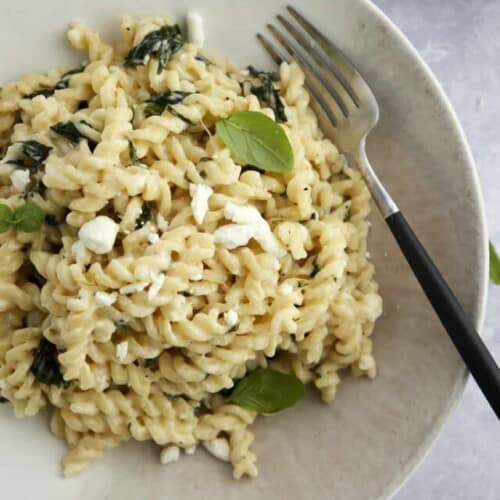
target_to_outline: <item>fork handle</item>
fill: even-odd
[[[426,295],[468,368],[499,419],[500,419],[500,370],[493,357],[479,335],[474,326],[440,272],[400,211],[397,211],[386,218],[387,223]]]

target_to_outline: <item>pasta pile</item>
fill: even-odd
[[[326,403],[335,398],[340,372],[348,367],[355,376],[375,377],[376,368],[370,336],[383,307],[366,247],[370,195],[358,172],[349,168],[331,141],[323,138],[304,86],[304,76],[298,65],[282,63],[278,90],[288,118],[282,125],[294,150],[294,169],[281,175],[239,165],[214,132],[215,122],[238,111],[258,111],[274,119],[274,112],[243,84],[253,77],[225,61],[203,57],[195,45],[185,42],[161,69],[158,56],[134,67],[123,65],[127,53],[150,33],[169,23],[164,18],[121,19],[123,43],[114,48],[82,23],[72,24],[67,37],[73,46],[88,53],[88,64],[68,74],[59,68],[46,75],[30,74],[0,89],[0,145],[5,153],[0,165],[0,201],[13,209],[29,199],[48,215],[38,232],[5,231],[0,237],[0,395],[10,402],[18,417],[31,416],[47,406],[53,409],[51,430],[67,442],[69,450],[63,461],[65,476],[78,473],[109,449],[128,439],[152,440],[174,456],[178,447],[190,454],[198,443],[232,464],[235,478],[257,475],[250,426],[257,414],[225,400],[236,381],[258,367],[273,366],[317,387]],[[233,248],[215,239],[216,230],[230,223],[227,204],[256,208],[270,227],[273,239],[282,251],[277,254],[263,248],[257,239]],[[100,216],[115,222],[117,234],[111,250],[95,252],[80,244],[81,227]],[[41,167],[30,172],[29,184],[20,189],[13,172],[21,168],[11,161],[20,156],[21,141],[35,141],[51,148]],[[164,91],[181,92],[184,99],[149,114],[142,104]],[[195,217],[193,194],[199,185],[209,186],[206,213]],[[71,122],[87,140],[72,140],[54,131],[54,125]],[[37,378],[34,361],[37,355],[56,373],[50,380]]]

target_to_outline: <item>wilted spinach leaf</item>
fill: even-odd
[[[81,131],[82,126],[93,128],[89,123],[83,120],[80,120],[75,122],[69,121],[65,121],[59,122],[54,125],[50,127],[52,131],[61,136],[65,138],[75,145],[79,143],[80,141],[85,140],[88,142],[89,148],[92,152],[94,150],[97,144],[96,142],[85,135]]]
[[[139,216],[136,220],[135,229],[139,229],[143,227],[150,219],[151,221],[151,210],[149,205],[147,202],[142,205],[142,209],[140,214]]]
[[[31,99],[39,95],[42,95],[46,97],[50,97],[54,94],[56,90],[65,89],[69,86],[70,77],[75,74],[80,73],[84,70],[84,66],[77,68],[73,69],[63,74],[60,79],[55,85],[54,87],[50,88],[46,88],[37,90],[26,96],[27,99]]]
[[[143,40],[130,50],[124,61],[125,67],[133,67],[146,64],[150,56],[157,56],[159,62],[157,73],[160,74],[172,56],[182,47],[184,43],[179,26],[177,25],[166,25],[146,35]]]
[[[33,360],[30,370],[39,382],[50,385],[61,385],[64,381],[60,366],[57,357],[57,350],[56,346],[43,337],[40,342],[38,347],[34,353]]]
[[[152,96],[143,103],[144,107],[144,112],[146,116],[157,115],[161,115],[166,109],[175,116],[181,119],[187,123],[192,125],[192,122],[174,109],[173,106],[182,102],[187,97],[193,93],[178,91],[166,91]]]
[[[279,77],[277,73],[260,71],[249,65],[248,69],[252,77],[257,78],[261,81],[262,85],[258,86],[252,85],[251,92],[258,97],[261,102],[273,109],[277,122],[283,123],[287,122],[287,118],[284,105],[280,98],[278,89],[275,87],[274,82],[279,81]]]
[[[500,283],[500,259],[492,243],[490,241],[489,246],[489,254],[490,274],[490,278],[493,283],[499,285]]]
[[[16,166],[29,169],[32,173],[36,172],[43,164],[47,158],[52,148],[35,140],[18,141],[22,145],[20,158],[13,159],[7,162]]]

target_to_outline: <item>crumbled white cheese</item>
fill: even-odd
[[[160,455],[160,460],[161,464],[168,464],[176,461],[179,460],[180,456],[180,451],[179,447],[171,445],[163,449]]]
[[[224,320],[229,327],[233,326],[237,324],[239,319],[239,317],[238,313],[234,310],[229,310],[223,314]]]
[[[217,438],[210,441],[205,441],[202,443],[205,449],[211,454],[215,457],[221,460],[226,461],[230,461],[230,449],[228,441],[224,438]]]
[[[201,271],[190,278],[191,281],[201,281],[203,278],[203,274]]]
[[[158,243],[160,240],[160,238],[158,234],[154,232],[152,232],[148,234],[148,239],[149,243],[154,244]]]
[[[168,227],[168,221],[164,218],[162,214],[158,212],[156,220],[156,223],[159,230],[163,232],[167,231]]]
[[[202,223],[208,211],[208,201],[210,197],[213,193],[213,189],[207,185],[198,183],[199,184],[190,184],[190,194],[192,198],[191,203],[191,208],[195,219],[198,224]]]
[[[86,249],[82,241],[78,240],[72,245],[71,250],[71,252],[78,262],[84,260],[85,256]]]
[[[99,306],[104,307],[112,305],[117,299],[117,293],[115,292],[111,293],[101,292],[103,291],[99,291],[95,293],[95,297],[96,303]]]
[[[243,206],[228,202],[224,209],[224,216],[228,219],[237,224],[248,226],[253,230],[253,236],[262,247],[263,249],[279,258],[285,257],[286,252],[280,244],[272,232],[267,222],[262,216],[256,207],[251,205],[247,206]]]
[[[30,181],[30,172],[27,170],[21,170],[17,169],[11,172],[10,177],[12,184],[18,192],[24,192],[26,188]]]
[[[120,293],[125,295],[143,291],[149,284],[148,282],[139,282],[127,285],[126,285],[120,288]]]
[[[82,225],[79,231],[79,237],[85,247],[97,254],[104,254],[110,252],[113,248],[119,227],[112,219],[106,216],[99,216]]]
[[[289,283],[283,283],[279,288],[280,293],[284,296],[288,296],[292,294],[293,292],[293,286]]]
[[[117,358],[121,361],[124,361],[128,353],[128,341],[124,341],[116,345],[116,354]]]
[[[228,224],[217,229],[214,233],[214,238],[216,243],[219,243],[225,246],[229,249],[233,249],[247,244],[254,234],[254,230],[250,225]]]
[[[201,48],[204,45],[205,37],[202,17],[198,13],[194,12],[188,12],[186,22],[187,26],[188,38],[189,42]]]
[[[161,273],[154,277],[151,285],[149,289],[148,290],[148,300],[151,301],[157,296],[163,285],[165,281],[165,273]]]
[[[185,454],[190,455],[194,455],[196,451],[197,447],[197,445],[191,445],[193,446],[186,447],[184,450]]]
[[[250,75],[250,71],[247,69],[242,69],[240,72],[241,75],[244,76],[248,76]]]

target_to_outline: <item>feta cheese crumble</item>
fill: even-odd
[[[128,353],[128,341],[124,341],[116,345],[116,354],[117,358],[121,361],[124,361]]]
[[[179,460],[180,456],[180,451],[179,447],[171,445],[163,449],[160,455],[160,460],[161,464],[168,464],[176,461]]]
[[[202,223],[208,211],[208,201],[210,197],[213,193],[213,189],[207,185],[198,183],[199,184],[190,184],[189,188],[190,194],[192,198],[191,203],[191,207],[195,220],[198,224]]]
[[[284,296],[288,296],[292,294],[293,292],[293,286],[289,283],[283,283],[279,288],[280,293]]]
[[[203,23],[203,19],[198,13],[194,12],[188,12],[186,22],[187,26],[188,38],[189,42],[195,45],[200,48],[203,47],[205,39],[204,28]]]
[[[158,234],[154,232],[152,232],[148,234],[148,242],[152,244],[155,244],[159,242],[160,240],[160,238]]]
[[[251,205],[247,206],[242,206],[229,202],[225,205],[224,212],[224,216],[236,224],[248,228],[245,230],[239,230],[238,235],[239,239],[231,242],[230,238],[233,233],[236,234],[236,228],[227,229],[221,234],[216,234],[226,226],[218,229],[214,234],[216,241],[223,243],[223,236],[230,245],[226,245],[229,249],[246,244],[250,238],[245,242],[243,236],[249,234],[260,244],[263,249],[279,258],[285,257],[286,252],[280,244],[272,232],[268,223],[262,216],[256,207]]]
[[[216,243],[219,243],[225,246],[229,249],[233,249],[242,246],[246,245],[253,236],[254,230],[251,226],[234,224],[228,224],[217,229],[214,233],[214,238]]]
[[[28,170],[23,170],[17,169],[11,172],[10,178],[13,185],[18,192],[24,192],[26,188],[30,181],[30,174]]]
[[[112,305],[117,299],[117,295],[116,292],[111,293],[101,292],[103,291],[99,291],[94,294],[96,295],[95,296],[96,304],[101,307],[104,307]]]
[[[228,441],[224,438],[217,438],[210,441],[205,441],[202,443],[204,447],[210,454],[219,459],[223,461],[230,461],[230,449]]]
[[[193,446],[186,447],[184,450],[185,454],[188,455],[194,455],[196,451],[197,447],[197,445],[191,445]]]
[[[230,310],[226,312],[223,315],[224,320],[229,327],[233,326],[237,324],[239,319],[239,317],[238,313],[234,310]]]
[[[82,225],[79,231],[79,238],[85,247],[97,254],[104,254],[109,252],[113,249],[119,227],[112,219],[106,216],[99,216]]]

